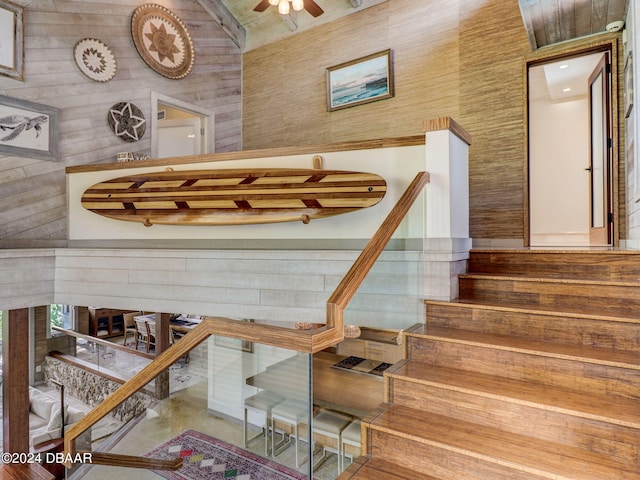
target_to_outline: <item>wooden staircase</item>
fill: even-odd
[[[640,253],[617,251],[486,251],[472,251],[467,274],[459,276],[460,299],[453,302],[426,301],[426,321],[422,331],[407,334],[407,359],[385,372],[386,407],[363,421],[363,448],[366,452],[338,478],[342,479],[503,480],[607,480],[640,479]]]

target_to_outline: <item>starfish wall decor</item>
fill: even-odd
[[[126,142],[134,142],[140,140],[144,135],[146,128],[146,122],[143,112],[136,106],[128,102],[121,102],[114,105],[109,109],[108,116],[108,122],[114,134],[122,140]]]

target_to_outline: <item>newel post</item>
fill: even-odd
[[[425,298],[439,300],[451,300],[458,297],[458,274],[466,272],[471,242],[469,235],[469,182],[468,153],[471,142],[471,136],[449,116],[424,121],[426,157],[426,169],[430,174],[430,183],[426,189],[426,228],[424,244],[425,260]]]

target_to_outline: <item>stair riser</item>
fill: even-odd
[[[400,378],[391,378],[390,383],[393,403],[496,428],[517,434],[526,435],[615,457],[623,461],[630,458],[639,459],[640,429],[632,428],[579,417],[546,409],[542,406],[536,407],[508,401],[423,384]]]
[[[469,265],[469,271],[477,273],[500,274],[508,275],[510,274],[538,276],[554,276],[570,274],[574,276],[581,276],[585,278],[607,280],[628,280],[637,281],[640,277],[640,254],[618,253],[576,253],[526,252],[483,252],[475,251],[470,254]]]
[[[604,309],[613,307],[618,308],[626,308],[631,310],[640,308],[640,289],[636,287],[598,284],[582,284],[536,281],[523,281],[516,279],[510,279],[467,277],[460,276],[459,281],[459,297],[464,300],[501,302],[526,306],[535,305],[550,307],[572,307],[578,305]]]
[[[410,351],[410,358],[432,364],[526,381],[552,386],[567,388],[568,386],[577,391],[586,393],[597,392],[640,400],[640,371],[595,364],[584,364],[578,361],[542,356],[514,351],[500,350],[486,346],[468,345],[413,336],[408,336]]]
[[[495,310],[452,304],[446,305],[430,304],[426,303],[426,325],[465,330],[491,334],[506,335],[548,342],[606,349],[612,351],[634,351],[640,353],[640,324],[564,317],[513,311]]]
[[[411,465],[412,469],[424,474],[434,476],[441,480],[543,480],[544,477],[521,471],[482,459],[479,459],[449,450],[412,441],[405,438],[374,430],[372,434],[372,456],[394,462],[400,465]]]

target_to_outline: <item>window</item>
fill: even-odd
[[[75,325],[75,319],[73,313],[73,306],[62,304],[51,304],[49,311],[49,319],[50,333],[54,334],[55,332],[52,327],[55,326],[67,329],[74,329]]]

